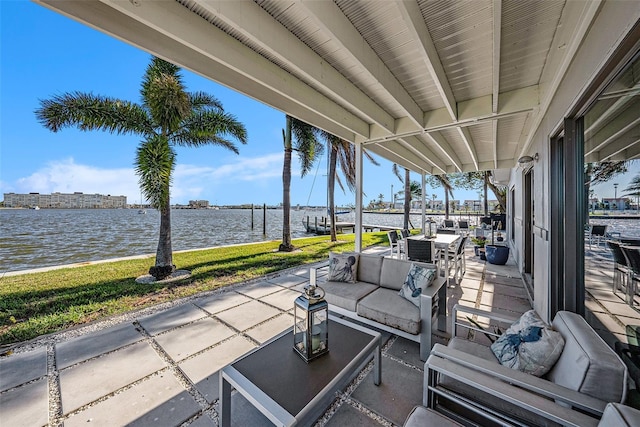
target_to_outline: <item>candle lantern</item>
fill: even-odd
[[[294,349],[307,363],[329,352],[328,343],[328,305],[324,298],[324,290],[320,287],[315,286],[315,279],[304,288],[304,292],[295,300],[294,307]]]

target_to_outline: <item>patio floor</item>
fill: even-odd
[[[292,305],[308,278],[308,267],[292,269],[249,282],[184,300],[164,310],[152,314],[142,311],[117,324],[104,327],[93,325],[90,332],[67,338],[62,335],[53,335],[40,345],[0,359],[0,411],[2,425],[21,426],[62,425],[66,426],[109,425],[218,426],[218,371],[224,366],[292,325]],[[382,362],[382,385],[375,386],[369,372],[371,364],[340,394],[317,424],[328,426],[354,426],[401,425],[413,406],[422,403],[423,363],[418,358],[418,344],[386,333]],[[517,315],[530,308],[519,273],[511,261],[505,267],[486,264],[473,255],[472,248],[467,248],[466,274],[460,286],[450,286],[448,290],[448,307],[456,303],[492,310],[502,310]],[[232,421],[238,425],[270,425],[267,421],[238,394],[234,394]],[[366,250],[375,253],[388,253],[388,246]],[[446,337],[435,337],[435,342],[446,342]]]

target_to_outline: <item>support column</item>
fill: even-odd
[[[422,199],[421,217],[422,223],[422,234],[426,234],[426,198],[425,191],[426,181],[426,177],[424,172],[422,172],[421,177]]]
[[[355,252],[361,252],[362,250],[363,217],[362,213],[363,207],[363,200],[362,196],[363,192],[363,147],[361,143],[355,143],[355,177],[356,181],[355,202]]]

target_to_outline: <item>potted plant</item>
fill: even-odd
[[[471,238],[472,242],[474,243],[474,247],[475,255],[480,257],[483,261],[485,259],[484,255],[484,251],[480,251],[480,248],[484,248],[487,240],[485,236],[477,236]]]
[[[507,262],[509,255],[509,246],[486,245],[485,250],[485,254],[487,262],[497,265],[503,265]]]

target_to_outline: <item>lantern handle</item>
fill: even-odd
[[[323,299],[325,296],[325,291],[322,287],[318,286],[315,287],[316,290],[320,290],[322,293],[322,295],[316,298],[320,299]]]

